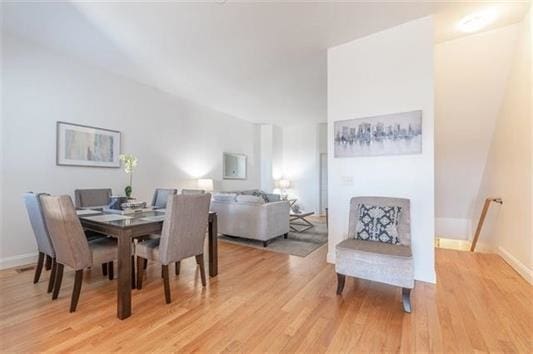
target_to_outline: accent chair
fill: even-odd
[[[151,206],[155,209],[165,209],[167,206],[168,197],[171,195],[176,195],[177,193],[177,189],[169,189],[157,188],[154,193],[152,200]]]
[[[411,247],[410,204],[409,199],[382,197],[353,197],[350,202],[349,229],[344,240],[336,245],[336,262],[335,267],[338,281],[337,294],[341,294],[343,290],[346,276],[359,278],[397,286],[402,288],[402,294],[403,308],[405,312],[411,312],[410,293],[414,286],[414,266]],[[383,242],[379,240],[361,239],[362,221],[368,224],[372,217],[364,214],[365,221],[361,219],[361,209],[365,206],[400,208],[395,230],[397,242]],[[376,228],[376,222],[372,227]],[[384,219],[388,224],[388,219]]]

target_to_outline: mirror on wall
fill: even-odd
[[[247,159],[246,155],[242,154],[227,153],[223,153],[223,179],[245,179],[247,178],[246,174],[247,170]]]

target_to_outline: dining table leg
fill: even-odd
[[[217,276],[218,272],[218,247],[217,243],[218,239],[217,214],[211,214],[210,217],[208,229],[208,238],[209,260],[209,276],[213,277]]]
[[[117,317],[122,320],[128,318],[131,314],[131,279],[132,275],[131,252],[131,231],[126,229],[121,231],[117,238],[118,242],[118,268],[117,291]]]

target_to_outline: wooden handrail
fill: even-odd
[[[477,243],[482,229],[483,224],[485,219],[491,202],[494,202],[499,204],[503,204],[503,202],[501,198],[486,198],[480,217],[471,246],[470,251],[474,252]]]

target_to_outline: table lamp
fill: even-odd
[[[214,188],[212,179],[198,179],[198,187],[203,190],[207,193],[212,192]]]

